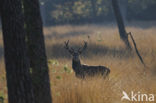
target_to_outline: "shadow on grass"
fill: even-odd
[[[50,34],[44,37],[47,39],[56,38],[56,39],[59,38],[64,39],[62,38],[74,37],[87,34],[91,33],[92,32],[82,31],[72,31],[65,33],[61,33],[61,34],[57,32],[53,32]]]
[[[82,55],[83,56],[87,58],[89,58],[93,56],[108,56],[121,59],[126,59],[132,57],[134,57],[134,54],[133,53],[128,51],[124,48],[122,47],[116,48],[112,48],[101,45],[90,44],[86,50],[86,51],[83,52]],[[62,45],[60,44],[55,44],[57,45],[49,46],[48,45],[47,49],[48,58],[69,58],[71,57],[67,50],[65,50],[63,43]],[[78,45],[73,45],[73,46],[75,49],[79,47]]]
[[[114,20],[109,20],[111,21],[106,20],[105,21],[92,23],[93,22],[79,23],[71,24],[73,23],[69,24],[70,23],[65,24],[61,24],[49,25],[43,25],[46,27],[52,27],[55,26],[53,27],[65,25],[77,26],[92,25],[96,25],[104,27],[116,27],[116,21]],[[140,21],[142,20],[133,20],[131,21],[127,21],[126,25],[130,27],[134,27],[139,28],[146,29],[154,27],[156,27],[156,21],[154,20],[146,20],[148,21],[144,20]]]

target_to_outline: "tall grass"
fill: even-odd
[[[62,26],[48,27],[44,29],[45,35],[45,39],[47,51],[48,61],[50,78],[51,82],[51,87],[53,99],[53,103],[121,103],[122,92],[123,90],[129,93],[132,91],[150,94],[156,94],[156,61],[156,37],[155,33],[156,31],[155,27],[144,28],[134,27],[130,26],[126,28],[128,32],[131,31],[137,44],[139,50],[148,68],[144,68],[144,67],[140,62],[137,56],[134,51],[132,53],[126,52],[125,47],[123,43],[120,39],[117,28],[109,26],[99,25],[81,25],[79,26],[66,25]],[[81,56],[81,62],[85,64],[92,65],[103,65],[109,67],[111,70],[111,72],[108,79],[105,80],[100,77],[87,78],[86,80],[82,80],[75,77],[73,70],[72,72],[71,62],[72,58],[68,52],[64,48],[64,41],[70,40],[70,46],[73,46],[75,48],[82,46],[84,40],[88,42],[88,48]],[[6,93],[6,89],[5,78],[4,65],[3,58],[0,62],[0,89],[1,95],[7,98]],[[2,44],[0,41],[0,45],[2,48]],[[129,103],[127,100],[123,102]],[[130,39],[131,45],[132,43]]]

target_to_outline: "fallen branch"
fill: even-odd
[[[145,64],[143,59],[138,50],[134,39],[131,32],[130,32],[126,34],[130,35],[131,38],[133,42],[135,49],[136,53],[138,56],[141,62],[144,66],[145,67],[147,67]]]

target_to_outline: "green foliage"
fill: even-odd
[[[156,4],[156,1],[154,0],[128,0],[129,6],[129,8],[133,10],[133,12],[138,13],[143,11],[147,9],[149,8],[147,7],[151,7],[149,6]]]
[[[4,103],[4,99],[1,95],[0,98],[0,103]]]
[[[56,70],[54,69],[52,69],[52,73],[56,73]]]
[[[72,73],[72,70],[68,68],[68,65],[64,65],[64,71],[67,73]]]
[[[56,96],[61,96],[60,92],[56,92]]]
[[[4,103],[4,95],[1,91],[0,96],[0,103]]]
[[[49,65],[54,65],[59,66],[59,62],[56,60],[49,59],[48,62]]]
[[[60,1],[56,0],[53,1],[49,0],[41,0],[41,6],[45,6],[46,10],[47,18],[46,17],[47,22],[52,21],[54,23],[72,23],[76,21],[78,22],[87,21],[91,21],[93,19],[92,15],[94,15],[98,18],[99,17],[108,16],[110,13],[110,9],[111,9],[110,5],[110,1],[108,0],[96,0],[95,4],[93,4],[92,5],[91,0],[58,0]],[[96,14],[93,14],[93,10],[92,7],[95,6],[96,8]]]
[[[48,0],[41,0],[41,6],[45,6],[47,17],[46,19],[49,24],[50,20],[53,24],[64,23],[76,23],[81,22],[79,23],[86,21],[84,22],[89,22],[94,20],[95,21],[108,20],[112,20],[114,15],[113,14],[112,9],[111,0],[72,0],[52,0],[54,1]],[[156,8],[156,0],[128,0],[128,13],[127,15],[129,19],[138,17],[138,15],[142,16],[146,16],[142,18],[144,19],[147,18],[149,12],[155,12]],[[95,7],[96,12],[93,12],[93,7]],[[120,4],[120,2],[122,0],[118,0]],[[94,3],[91,2],[94,1]],[[122,6],[121,4],[120,6]],[[154,16],[154,13],[153,14]]]
[[[30,72],[32,75],[32,68],[30,68]]]
[[[55,76],[57,77],[55,78],[60,80],[61,78],[61,76]]]
[[[128,0],[128,13],[127,17],[130,19],[143,20],[155,20],[156,16],[155,14],[156,6],[156,0]]]

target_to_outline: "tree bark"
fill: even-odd
[[[127,14],[128,4],[128,0],[119,0],[119,5],[122,17],[125,24],[126,24],[127,20],[126,18]]]
[[[126,44],[127,48],[131,49],[131,46],[129,42],[127,33],[126,32],[125,27],[122,16],[120,10],[118,3],[118,1],[116,0],[112,0],[112,5],[114,12],[118,27],[119,31],[120,37],[124,42]]]
[[[35,100],[36,103],[52,103],[52,100],[50,87],[50,83],[48,71],[47,59],[45,50],[45,46],[43,32],[41,16],[40,11],[39,1],[37,0],[23,0],[24,7],[24,11],[26,28],[26,32],[28,47],[28,53],[30,60],[30,65],[32,69],[33,88],[34,92]]]
[[[24,20],[22,10],[21,0],[1,0],[0,3],[0,9],[2,25],[2,30],[3,34],[5,57],[6,73],[7,81],[8,95],[8,99],[9,103],[34,103],[33,93],[31,80],[30,75],[28,59],[26,53],[26,47],[24,31]]]

